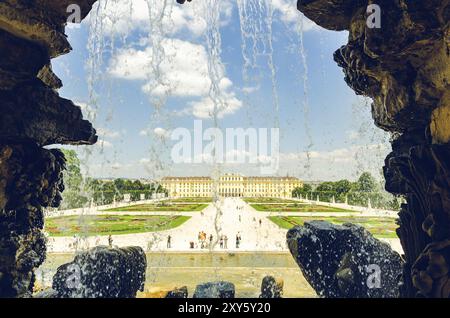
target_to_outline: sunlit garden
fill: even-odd
[[[191,218],[188,216],[165,216],[161,215],[143,216],[119,215],[96,215],[94,216],[85,216],[81,218],[78,216],[71,216],[52,218],[48,219],[45,226],[45,231],[51,236],[55,237],[81,235],[91,236],[102,235],[110,235],[129,234],[162,231],[172,229],[181,225]]]
[[[267,218],[282,228],[286,229],[290,229],[298,225],[303,225],[306,221],[320,220],[327,221],[334,224],[341,225],[345,223],[351,223],[363,226],[365,228],[377,238],[397,238],[396,229],[398,226],[394,218],[384,218],[362,217],[310,217],[288,216],[273,216]]]
[[[260,212],[355,212],[353,211],[340,208],[310,204],[295,203],[291,204],[250,204],[254,209]]]
[[[141,204],[133,205],[122,207],[101,210],[101,212],[199,212],[205,209],[209,204],[198,203],[188,204],[173,204],[169,202],[163,202],[156,204]]]
[[[298,202],[298,201],[287,199],[278,198],[262,197],[253,197],[249,198],[244,198],[243,200],[247,203],[251,204],[252,203],[294,203]]]

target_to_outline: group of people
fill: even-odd
[[[193,241],[189,242],[189,245],[190,249],[195,249],[199,247],[202,249],[209,247],[212,247],[214,242],[214,237],[211,233],[209,236],[204,231],[200,231],[198,235],[198,243],[197,243]],[[229,240],[227,235],[220,235],[219,240],[219,245],[221,249],[228,249],[228,240]],[[241,243],[242,239],[240,232],[239,231],[236,235],[236,245],[235,245],[237,249],[240,248]],[[168,247],[169,249],[170,236],[168,238]]]
[[[219,241],[219,245],[221,249],[228,249],[228,237],[225,235],[221,235]]]
[[[208,246],[207,242],[208,240],[208,236],[205,231],[201,231],[198,233],[197,242],[199,243],[196,243],[192,241],[189,244],[191,249],[197,248],[199,245],[202,250]],[[210,234],[209,237],[209,246],[211,246],[214,238],[212,234]]]

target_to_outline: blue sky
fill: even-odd
[[[158,178],[165,175],[208,175],[214,167],[206,164],[173,164],[169,155],[174,142],[170,140],[170,134],[177,126],[193,130],[194,120],[202,119],[204,127],[213,126],[210,114],[212,103],[208,97],[211,81],[208,74],[207,25],[204,20],[212,6],[205,8],[205,3],[214,4],[215,0],[196,1],[180,6],[174,2],[165,8],[157,0],[102,0],[79,28],[69,28],[67,34],[74,49],[71,53],[53,60],[53,69],[65,84],[59,93],[81,105],[85,116],[91,119],[99,132],[100,142],[94,147],[75,147],[83,161],[85,173],[96,177]],[[370,101],[357,97],[344,81],[342,71],[333,60],[333,52],[347,41],[347,32],[327,32],[305,18],[296,10],[296,0],[270,0],[271,5],[257,7],[243,25],[236,1],[220,1],[220,56],[213,62],[224,67],[221,71],[220,97],[227,102],[218,117],[219,128],[272,128],[279,122],[280,134],[280,167],[275,174],[283,175],[287,174],[310,180],[337,180],[343,178],[355,179],[365,169],[379,176],[383,160],[389,149],[386,135],[375,127],[370,116]],[[248,175],[260,175],[259,166],[250,164],[232,164],[219,167],[224,171],[239,172]],[[258,40],[257,53],[268,53],[273,46],[273,54],[254,54],[252,50],[245,50],[243,46],[251,47],[253,35]],[[244,58],[254,58],[257,71],[245,67]],[[273,16],[272,24],[259,25],[260,17]],[[161,24],[155,23],[154,17],[162,12],[166,15]],[[242,0],[246,10],[259,1]],[[254,29],[247,37],[243,36],[241,27]],[[277,107],[274,101],[273,82],[279,102]],[[306,62],[306,67],[302,58],[301,35]],[[271,73],[271,59],[274,67],[274,80]],[[302,22],[303,33],[297,31]],[[153,8],[149,14],[147,3]],[[95,68],[90,67],[94,60]]]

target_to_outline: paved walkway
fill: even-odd
[[[192,216],[189,220],[179,227],[170,230],[159,232],[121,235],[113,236],[113,245],[121,247],[133,245],[141,247],[148,251],[188,252],[215,251],[231,252],[246,251],[262,251],[273,252],[288,251],[286,244],[286,230],[282,229],[265,217],[271,215],[281,215],[277,213],[257,212],[242,200],[238,198],[224,198],[216,204],[211,204],[202,212],[186,212],[180,213],[154,212],[132,213],[142,215],[160,215],[171,214]],[[90,248],[99,245],[108,245],[108,236],[100,237],[79,238],[67,237],[50,237],[48,244],[48,252],[63,253],[81,249]],[[213,244],[201,250],[198,241],[198,235],[200,231],[206,232],[209,244],[209,235],[213,234]],[[221,249],[217,239],[221,235],[228,236],[227,249]],[[398,239],[387,240],[395,250],[402,251]],[[240,233],[242,239],[239,248],[236,247],[236,233]],[[170,234],[172,239],[171,248],[167,248],[167,238]],[[190,242],[194,242],[197,246],[193,249],[190,248]],[[114,212],[114,214],[131,214],[128,212]],[[330,216],[334,213],[326,213]],[[343,216],[342,212],[337,214]]]

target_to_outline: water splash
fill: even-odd
[[[305,131],[307,139],[306,154],[306,161],[304,165],[304,169],[308,177],[311,177],[311,152],[313,145],[314,147],[312,136],[310,124],[310,112],[308,98],[308,67],[306,54],[304,42],[304,17],[302,14],[296,25],[296,32],[299,37],[299,51],[301,58],[303,69],[302,79],[304,96],[303,95],[302,110],[304,115],[304,119]]]
[[[272,95],[273,119],[274,128],[280,128],[280,123],[279,118],[280,106],[277,85],[277,74],[274,61],[273,36],[272,28],[273,24],[274,9],[272,0],[266,0],[262,1],[256,0],[237,0],[241,32],[241,48],[243,59],[243,81],[254,86],[261,83],[262,75],[262,71],[259,64],[259,59],[265,58],[269,71]]]
[[[213,102],[213,107],[212,116],[214,128],[219,128],[219,114],[226,106],[226,102],[223,98],[223,92],[221,91],[220,84],[224,76],[225,70],[224,66],[221,60],[221,45],[220,22],[220,0],[205,0],[202,8],[203,16],[207,26],[205,34],[205,39],[207,51],[208,65],[208,75],[211,83],[209,91],[209,97]],[[212,175],[213,185],[212,189],[213,193],[213,204],[217,211],[214,220],[214,225],[217,239],[221,234],[220,220],[223,212],[219,199],[219,185],[222,168],[221,164],[217,162],[216,152],[218,145],[217,140],[214,138],[214,151],[212,155],[213,161],[213,168]]]

